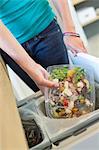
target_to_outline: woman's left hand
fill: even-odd
[[[70,49],[74,54],[82,52],[85,53],[87,53],[87,50],[84,45],[80,37],[74,36],[64,36],[64,42],[67,47],[70,48]]]

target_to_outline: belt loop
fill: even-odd
[[[39,40],[38,39],[38,37],[36,36],[32,39],[35,41]]]

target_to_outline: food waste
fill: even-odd
[[[86,76],[86,71],[80,67],[76,67],[69,69],[69,68],[65,66],[63,67],[58,67],[53,69],[50,74],[50,80],[59,83],[59,88],[57,88],[49,89],[48,94],[49,105],[48,106],[49,112],[51,117],[56,118],[69,118],[78,117],[82,115],[86,114],[92,111],[93,111],[93,106],[94,106],[93,102],[90,98],[90,94],[92,91],[92,87]]]

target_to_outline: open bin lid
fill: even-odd
[[[9,78],[7,74],[7,71],[3,61],[0,55],[0,112],[1,110],[0,117],[0,135],[1,139],[0,145],[0,149],[5,150],[9,149],[12,150],[16,148],[17,149],[22,149],[26,150],[28,149],[24,134],[21,123],[19,115],[17,109],[15,101],[16,101],[14,96],[13,93],[11,85]]]

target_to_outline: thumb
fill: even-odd
[[[55,88],[59,87],[59,84],[56,82],[50,81],[46,79],[44,79],[43,84],[43,86],[45,86],[49,88]]]

